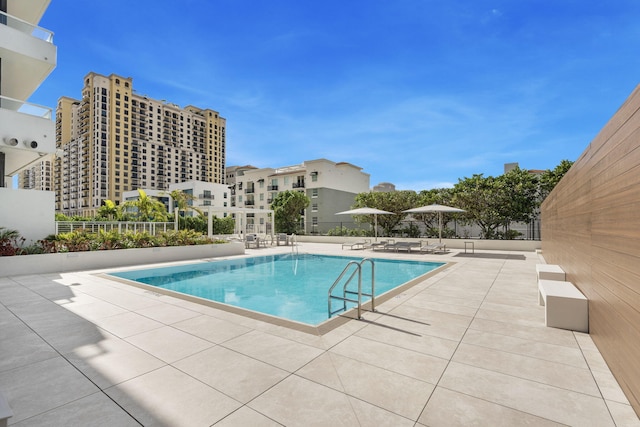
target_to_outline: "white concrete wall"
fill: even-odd
[[[102,251],[79,252],[33,255],[25,255],[6,257],[0,257],[0,277],[17,275],[90,270],[177,261],[196,260],[207,258],[240,255],[245,253],[244,242],[231,242],[222,244],[130,249]]]
[[[5,228],[19,231],[26,240],[25,244],[33,243],[51,234],[55,233],[55,193],[50,191],[22,190],[16,190],[0,188],[0,226]]]
[[[494,240],[472,239],[442,239],[442,243],[446,244],[447,248],[454,249],[465,249],[465,242],[473,242],[476,251],[489,250],[526,251],[534,251],[541,248],[541,241],[533,240]],[[327,243],[341,243],[361,241],[365,239],[373,240],[373,238],[367,237],[335,236],[322,236],[300,235],[296,237],[297,241],[302,242]],[[438,239],[428,238],[417,239],[411,238],[393,238],[394,241],[427,241],[430,243],[437,243]],[[387,239],[383,237],[378,237],[378,241]],[[467,250],[471,250],[470,244]]]

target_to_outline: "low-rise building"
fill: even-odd
[[[362,168],[346,162],[335,162],[325,159],[308,160],[298,165],[275,168],[257,168],[253,166],[233,166],[227,168],[227,184],[231,189],[231,206],[260,210],[269,209],[271,203],[279,192],[290,190],[304,192],[312,202],[304,212],[301,228],[306,234],[323,234],[336,227],[342,226],[353,227],[353,220],[349,217],[334,215],[338,212],[350,209],[354,202],[357,194],[369,191],[370,175],[362,171]],[[250,212],[247,216],[247,230],[253,229],[257,232],[270,232],[270,224],[265,223],[265,216],[253,217]]]

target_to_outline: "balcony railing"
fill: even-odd
[[[270,185],[272,186],[268,186],[267,189],[269,191],[277,191],[278,189],[278,185]]]
[[[48,119],[50,120],[52,117],[52,109],[50,108],[26,102],[3,96],[0,96],[0,108],[1,108],[37,117]]]
[[[34,37],[45,41],[49,43],[53,43],[53,37],[54,33],[50,31],[40,27],[34,25],[20,19],[14,16],[5,13],[0,11],[0,23],[7,25],[9,27]]]

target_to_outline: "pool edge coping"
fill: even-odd
[[[314,335],[321,336],[345,324],[351,320],[358,320],[356,307],[327,320],[317,325],[311,325],[235,306],[150,285],[112,275],[106,272],[101,272],[92,274],[98,277],[149,291],[154,293],[172,297],[242,316],[248,318]],[[376,297],[375,301],[376,307],[438,273],[456,264],[456,261],[449,261],[430,271],[392,289]],[[362,304],[362,310],[371,312],[371,300]]]

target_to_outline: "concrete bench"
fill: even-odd
[[[566,275],[563,269],[559,265],[549,264],[537,264],[536,267],[537,276],[538,280],[549,280],[566,281]]]
[[[539,300],[541,304],[545,306],[545,322],[546,326],[588,333],[588,300],[571,282],[552,280],[538,280],[539,292]]]
[[[13,413],[5,397],[1,394],[0,395],[0,427],[6,427],[8,424],[8,418],[12,417]]]

